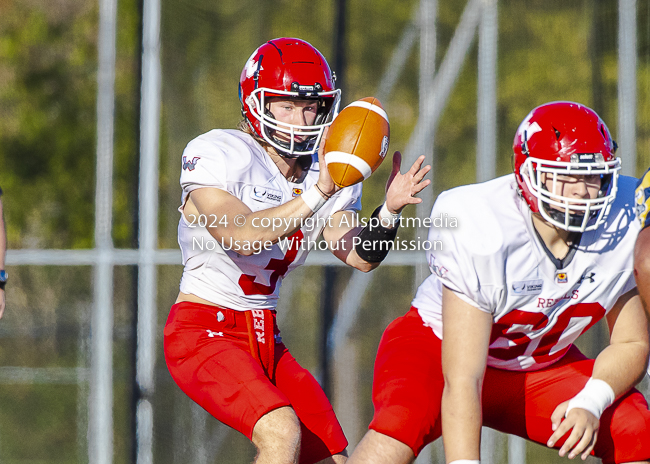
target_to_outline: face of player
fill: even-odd
[[[548,191],[566,198],[580,200],[597,199],[601,184],[601,179],[600,175],[580,175],[576,176],[562,175],[557,175],[554,183],[553,176],[547,174],[545,179],[543,179],[544,184]],[[559,209],[561,209],[554,206],[550,206]]]
[[[297,126],[309,126],[313,125],[317,117],[318,107],[317,101],[312,99],[289,99],[281,97],[271,97],[268,102],[268,109],[279,123],[285,123]],[[274,136],[280,140],[285,141],[289,141],[289,134],[276,130]],[[304,140],[305,136],[294,135],[295,141],[300,142]],[[282,124],[278,124],[282,128],[284,128]]]

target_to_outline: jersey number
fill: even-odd
[[[283,259],[272,258],[264,269],[272,271],[269,281],[269,285],[265,285],[260,283],[255,282],[255,276],[243,274],[240,278],[238,283],[246,295],[272,295],[275,291],[278,279],[286,274],[291,263],[295,260],[304,237],[304,235],[300,229],[286,240],[289,245],[286,251]]]
[[[557,318],[552,328],[541,337],[537,346],[531,355],[537,363],[545,363],[561,357],[569,348],[573,340],[586,331],[605,315],[605,309],[598,303],[581,303],[567,307]],[[490,342],[491,346],[499,338],[509,339],[508,348],[495,347],[489,349],[489,355],[495,358],[506,361],[525,355],[532,340],[526,333],[539,331],[547,327],[549,323],[547,316],[541,313],[528,312],[515,309],[504,316],[497,323],[493,324]],[[562,340],[565,331],[567,339]]]

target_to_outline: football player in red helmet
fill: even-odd
[[[559,449],[560,456],[598,456],[606,463],[650,461],[650,413],[644,396],[633,387],[644,377],[650,351],[648,321],[634,281],[633,251],[640,228],[630,201],[636,179],[617,175],[621,165],[614,153],[616,147],[605,124],[593,110],[574,102],[552,102],[534,109],[519,126],[514,141],[514,173],[484,183],[459,187],[438,195],[431,216],[456,216],[458,228],[430,228],[429,240],[442,242],[444,247],[426,252],[432,274],[420,285],[409,312],[388,326],[379,344],[372,389],[375,414],[368,432],[348,460],[348,464],[408,464],[426,445],[442,435],[448,464],[479,464],[482,425]],[[594,360],[586,358],[572,343],[601,318],[605,318],[610,330],[610,344]]]
[[[180,180],[183,191],[178,237],[185,266],[176,303],[172,306],[165,329],[165,358],[171,374],[181,390],[216,418],[247,436],[258,449],[256,464],[318,463],[341,464],[345,461],[347,441],[326,396],[313,376],[296,362],[283,343],[275,318],[280,286],[286,274],[303,263],[321,233],[335,256],[352,267],[367,272],[378,266],[390,248],[384,244],[395,238],[402,208],[422,201],[414,196],[430,183],[423,178],[431,167],[422,167],[422,155],[405,174],[400,173],[400,153],[395,153],[384,204],[373,213],[381,223],[357,228],[361,197],[361,183],[341,189],[334,184],[323,159],[321,143],[338,110],[341,91],[335,88],[334,76],[322,54],[307,42],[293,38],[279,38],[263,44],[249,58],[241,74],[239,93],[244,117],[237,130],[213,130],[190,141],[183,154]]]

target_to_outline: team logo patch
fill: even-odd
[[[182,169],[185,170],[193,171],[195,168],[197,163],[200,158],[201,157],[194,157],[191,161],[187,161],[187,157],[183,155],[182,160]]]
[[[568,277],[567,273],[563,272],[556,272],[555,277],[556,284],[557,283],[567,283],[568,281]]]
[[[301,188],[297,188],[297,187],[292,189],[292,196],[295,197],[302,195],[303,191],[303,189]]]
[[[517,281],[513,282],[511,286],[512,294],[517,295],[533,295],[540,294],[542,290],[543,286],[543,279],[536,279],[538,280],[521,281]]]
[[[250,193],[250,197],[258,201],[279,205],[282,203],[282,193],[281,191],[260,186],[253,186],[253,187]]]

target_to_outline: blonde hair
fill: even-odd
[[[270,144],[256,133],[253,129],[246,118],[239,121],[236,128],[244,133],[248,134],[266,150],[268,151],[269,148],[274,148]]]

